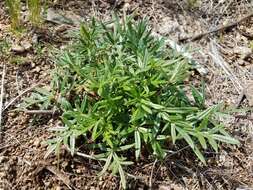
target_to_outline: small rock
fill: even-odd
[[[22,16],[22,19],[24,23],[28,23],[30,19],[30,17],[28,13],[29,12],[24,12]]]
[[[6,177],[6,173],[4,172],[0,172],[0,178],[2,178]]]
[[[58,24],[68,24],[72,25],[73,23],[74,22],[70,19],[69,19],[61,14],[57,12],[55,12],[57,11],[51,8],[49,8],[47,12],[46,20],[53,23]]]
[[[237,187],[236,190],[253,190],[253,188],[244,186],[240,186],[242,187]]]
[[[31,64],[31,68],[34,68],[36,65],[33,61]]]
[[[26,41],[25,41],[21,43],[22,47],[26,50],[30,50],[32,48],[32,44],[30,42]]]
[[[248,101],[250,106],[253,106],[253,81],[248,81],[248,82],[245,89],[245,95]]]
[[[61,165],[63,167],[61,168],[66,168],[68,166],[68,162],[67,161],[63,161]]]
[[[73,24],[77,26],[79,26],[81,22],[84,22],[85,21],[84,18],[83,18],[80,16],[76,14],[71,11],[66,11],[64,15],[68,18],[66,19],[69,19],[72,23]]]
[[[6,157],[4,156],[0,156],[0,163],[3,163],[6,159]]]
[[[35,46],[35,44],[38,44],[38,35],[36,34],[35,35],[34,34],[32,38],[32,42]]]
[[[78,168],[76,171],[77,175],[78,174],[82,173],[81,169]]]
[[[11,48],[12,51],[16,53],[23,53],[25,50],[25,48],[19,45],[13,45]]]
[[[45,187],[49,187],[51,183],[49,182],[44,182]]]
[[[38,66],[36,66],[34,70],[36,72],[40,72],[41,70],[42,69]]]
[[[245,61],[241,59],[240,59],[237,61],[238,65],[243,66],[245,66]]]
[[[168,186],[161,185],[160,187],[159,185],[159,190],[170,190],[172,189]]]
[[[10,170],[10,166],[11,165],[7,164],[5,165],[4,166],[4,171],[9,171]]]
[[[33,145],[36,147],[38,147],[40,144],[40,139],[38,138],[34,141]]]
[[[235,53],[239,54],[242,60],[244,60],[248,58],[253,53],[251,48],[246,47],[242,46],[243,47],[237,47],[234,49],[234,53]]]
[[[22,11],[26,11],[27,9],[27,7],[26,6],[22,6],[21,9]]]
[[[60,25],[55,28],[55,34],[61,33],[67,30],[68,28],[68,26],[64,24]]]

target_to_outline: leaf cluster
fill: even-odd
[[[114,174],[119,173],[123,187],[127,187],[124,167],[133,163],[132,154],[138,162],[143,151],[151,153],[159,159],[165,158],[169,144],[176,144],[185,141],[200,160],[205,164],[205,159],[201,150],[206,149],[211,146],[216,152],[220,141],[237,145],[238,141],[230,137],[221,124],[215,120],[215,115],[220,106],[216,105],[206,108],[205,104],[204,89],[199,90],[192,86],[190,88],[194,100],[190,100],[186,93],[184,81],[188,76],[190,66],[183,56],[167,48],[163,39],[158,39],[152,36],[146,19],[136,22],[130,17],[120,20],[116,15],[111,22],[103,23],[94,20],[88,25],[82,25],[76,41],[59,55],[56,61],[56,68],[54,72],[50,91],[46,93],[41,91],[40,94],[45,94],[62,113],[63,127],[56,127],[52,129],[57,135],[55,139],[49,140],[49,145],[48,155],[55,150],[58,154],[62,144],[68,147],[72,154],[76,152],[77,140],[81,138],[82,143],[96,154],[92,158],[106,162],[100,174],[110,170]],[[47,108],[51,106],[42,102],[49,99],[33,95],[33,98],[26,101],[31,106],[35,101]]]

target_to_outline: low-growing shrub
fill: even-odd
[[[19,28],[21,23],[20,22],[20,11],[21,9],[20,0],[5,0],[5,1],[8,11],[11,21],[11,28],[15,30]]]
[[[20,29],[21,25],[21,1],[19,0],[5,0],[6,7],[7,7],[11,22],[11,28],[12,30],[16,30]],[[40,0],[27,0],[27,4],[29,11],[29,18],[32,24],[35,25],[39,25],[42,19],[41,16],[41,4]]]
[[[33,25],[37,25],[40,24],[41,20],[41,5],[40,0],[27,0],[27,4],[29,9],[30,19],[30,20]]]
[[[222,125],[216,119],[216,113],[219,109],[219,104],[206,108],[205,103],[204,92],[190,86],[191,92],[195,100],[190,100],[186,93],[184,81],[187,77],[191,67],[183,56],[170,49],[166,48],[163,39],[158,39],[152,36],[146,20],[136,22],[130,18],[126,18],[121,22],[118,17],[114,17],[113,21],[109,23],[102,23],[94,20],[88,25],[82,25],[78,36],[71,46],[65,49],[58,57],[54,71],[50,90],[39,89],[23,102],[22,106],[26,108],[34,104],[44,109],[56,109],[62,113],[61,118],[64,126],[52,128],[56,133],[56,138],[48,141],[50,145],[47,155],[54,151],[58,154],[62,145],[66,146],[70,151],[74,155],[80,142],[93,152],[92,156],[86,156],[106,162],[100,174],[110,170],[113,174],[119,173],[123,187],[126,188],[125,167],[134,163],[131,159],[134,154],[137,162],[144,151],[152,154],[158,159],[163,159],[167,153],[168,145],[176,144],[185,141],[200,160],[205,164],[205,159],[200,149],[207,149],[209,145],[218,152],[218,141],[237,145],[238,141],[230,137]]]

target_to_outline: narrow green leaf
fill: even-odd
[[[203,155],[197,147],[196,146],[193,150],[195,154],[204,165],[206,165],[206,163],[205,159]]]
[[[176,126],[176,129],[179,133],[185,140],[189,145],[193,150],[195,146],[194,147],[194,143],[190,136],[182,129]]]
[[[50,145],[49,144],[48,149],[44,157],[45,160],[54,150],[55,152],[55,150],[57,146],[56,142],[55,144]]]
[[[72,157],[74,155],[75,151],[75,138],[77,138],[73,135],[71,135],[70,138],[70,150]]]
[[[207,149],[207,146],[206,141],[203,135],[199,132],[198,133],[197,131],[196,136],[198,139],[198,140],[203,148],[203,149]]]
[[[141,140],[140,133],[137,129],[134,134],[135,138],[135,154],[136,160],[138,160],[140,155],[141,145]]]
[[[241,143],[236,139],[233,138],[229,136],[220,135],[218,134],[213,134],[212,136],[215,140],[223,142],[230,144],[237,144],[237,145]]]
[[[217,109],[217,105],[213,105],[215,106],[212,106],[209,108],[203,111],[198,113],[196,116],[190,117],[187,118],[188,121],[194,119],[200,120],[204,119],[204,118],[209,116],[211,114]]]
[[[218,152],[218,145],[216,141],[215,141],[213,137],[208,135],[209,136],[206,136],[208,140],[208,142],[212,147],[215,151],[216,152]]]
[[[173,144],[175,144],[176,140],[176,125],[172,123],[171,126],[171,135]]]
[[[167,107],[163,110],[169,113],[176,113],[181,114],[190,113],[198,111],[198,108],[196,107]]]
[[[107,157],[105,165],[104,165],[102,170],[98,175],[98,176],[102,176],[108,169],[111,163],[112,158],[113,154],[113,152],[110,152],[109,156]]]
[[[200,130],[204,129],[208,127],[209,119],[209,115],[208,115],[204,117],[200,124],[197,128],[197,130],[202,131]]]
[[[160,109],[164,109],[164,106],[157,104],[150,102],[152,101],[147,101],[143,99],[142,98],[141,103],[146,104],[146,105],[158,110]]]
[[[147,106],[142,104],[141,106],[143,109],[145,111],[150,114],[152,114],[152,110],[148,107]]]
[[[202,94],[193,86],[191,86],[192,95],[193,95],[195,101],[198,106],[204,106],[204,98],[203,94]]]
[[[121,165],[119,163],[118,168],[118,169],[120,176],[121,181],[120,181],[122,185],[122,188],[125,189],[126,189],[126,178],[123,170]]]
[[[124,151],[130,149],[135,146],[135,143],[131,144],[125,145],[124,146],[120,146],[118,149],[118,151]]]

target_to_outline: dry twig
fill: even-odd
[[[234,75],[230,67],[229,66],[223,59],[220,55],[220,54],[216,46],[214,41],[211,41],[211,53],[209,53],[211,57],[212,57],[214,62],[223,69],[223,70],[232,82],[235,88],[239,94],[241,94],[243,90],[243,87],[241,83],[238,78]]]
[[[9,106],[10,106],[22,96],[28,92],[32,90],[36,87],[42,83],[40,82],[28,88],[23,91],[17,96],[10,101],[4,108],[5,111]]]
[[[199,34],[195,35],[195,36],[183,38],[179,39],[180,42],[189,41],[193,41],[198,40],[207,35],[221,31],[223,31],[236,26],[240,23],[252,17],[253,15],[253,13],[251,13],[242,18],[237,21],[231,23],[224,26],[220,26],[216,28],[215,28],[212,30]]]
[[[156,159],[153,164],[152,167],[152,168],[149,181],[149,188],[152,189],[152,180],[155,166],[157,162],[157,159]]]
[[[58,177],[69,189],[72,189],[70,179],[67,177],[69,176],[67,176],[55,167],[53,166],[46,166],[45,168]]]
[[[0,132],[2,129],[2,115],[4,110],[3,109],[3,103],[4,89],[4,83],[6,71],[6,65],[3,65],[2,75],[1,86],[0,102]],[[0,134],[1,136],[1,132]]]
[[[46,115],[48,114],[51,115],[49,114],[53,115],[58,112],[55,110],[25,110],[25,113],[28,114],[41,114]]]

